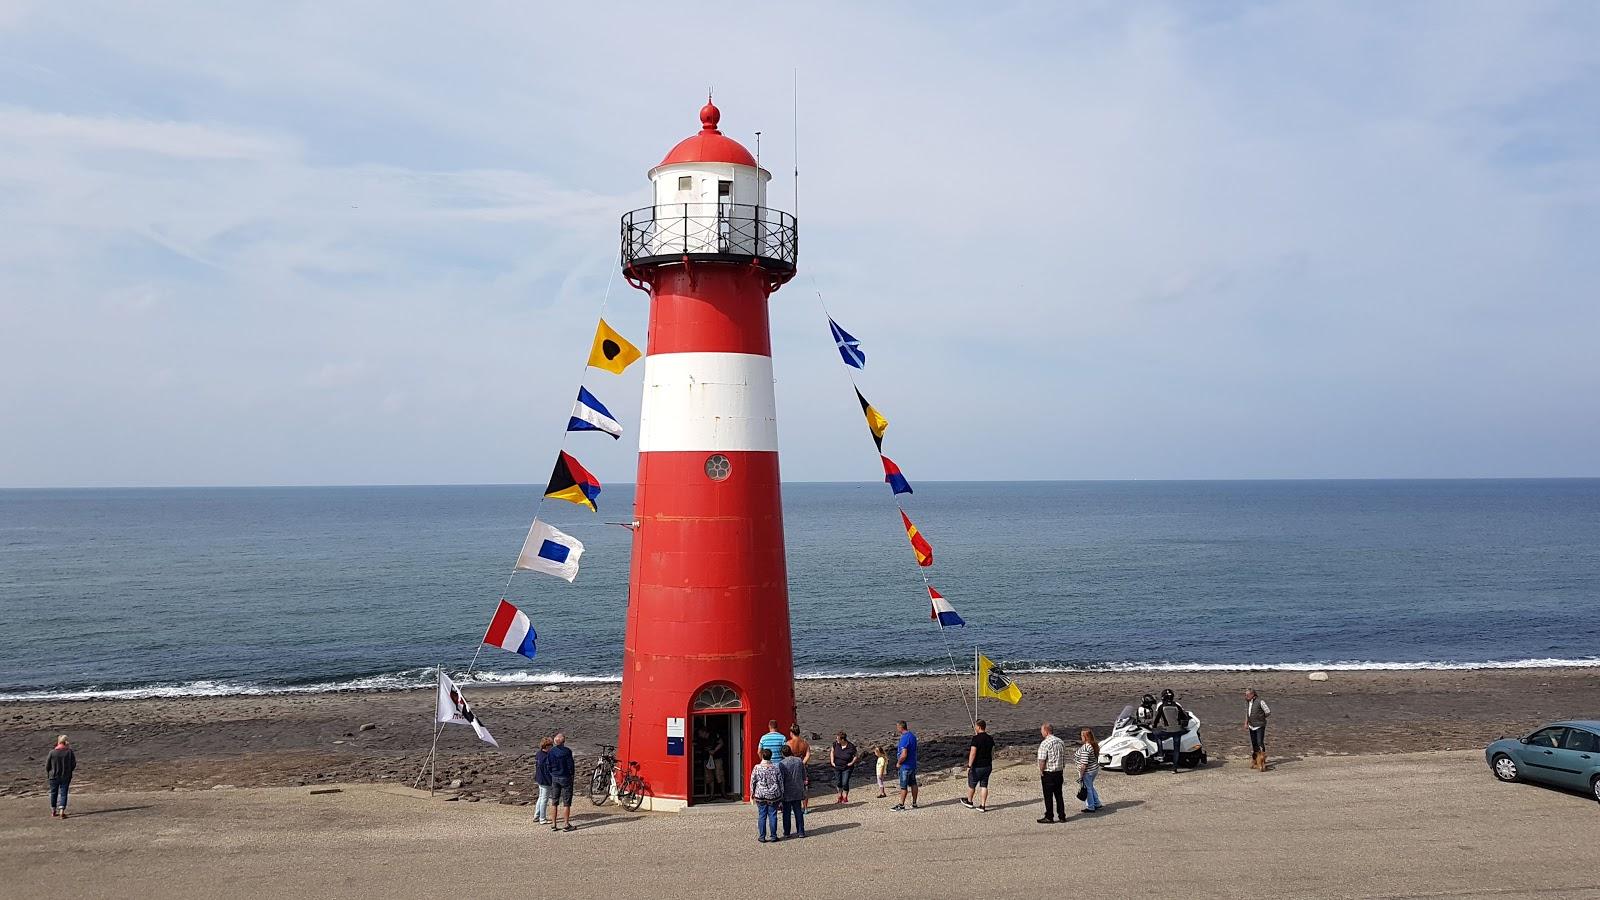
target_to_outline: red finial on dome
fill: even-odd
[[[708,93],[707,103],[700,109],[701,130],[682,141],[669,152],[659,165],[693,162],[714,162],[750,166],[756,166],[756,161],[749,151],[736,141],[723,135],[718,128],[721,114]]]
[[[720,111],[712,102],[710,95],[708,94],[707,104],[701,108],[699,113],[703,132],[721,133],[717,127],[720,121]]]

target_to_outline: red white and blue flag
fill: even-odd
[[[932,604],[930,618],[938,622],[941,627],[964,626],[964,621],[954,609],[952,605],[935,589],[929,585],[928,590]]]
[[[531,659],[535,657],[536,647],[536,632],[526,614],[502,598],[484,637],[483,643],[516,653]]]

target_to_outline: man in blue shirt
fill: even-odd
[[[769,731],[761,737],[758,743],[758,750],[766,749],[771,751],[771,759],[776,765],[781,759],[781,752],[786,743],[786,739],[783,733],[778,730],[778,720],[769,720]]]
[[[550,814],[553,831],[572,831],[571,810],[575,777],[575,762],[571,750],[565,746],[565,734],[557,733],[553,739],[553,745],[546,758],[546,764],[551,781]],[[566,812],[566,824],[564,830],[561,825],[561,810],[563,806]]]
[[[905,810],[908,794],[911,802],[909,806],[913,809],[917,808],[918,785],[916,776],[917,762],[917,739],[914,733],[910,731],[907,721],[897,721],[897,730],[900,735],[897,746],[897,759],[900,793],[899,802],[890,809],[897,811]]]

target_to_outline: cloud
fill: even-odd
[[[609,291],[607,318],[643,338],[645,299],[616,278],[616,215],[647,202],[643,172],[692,128],[705,85],[715,84],[726,131],[751,145],[759,128],[775,206],[794,205],[793,73],[799,68],[801,275],[771,301],[787,478],[872,479],[873,466],[812,293],[817,289],[872,355],[863,386],[893,421],[894,457],[917,479],[970,477],[976,458],[993,477],[1196,477],[1298,475],[1593,474],[1600,424],[1578,409],[1600,386],[1585,336],[1600,330],[1591,290],[1600,273],[1600,78],[1593,58],[1598,14],[1586,4],[1419,4],[1379,13],[1334,4],[997,6],[965,11],[820,6],[769,17],[731,6],[711,52],[662,52],[707,46],[701,18],[628,7],[531,9],[490,3],[441,13],[294,3],[257,11],[173,2],[158,9],[44,4],[1,19],[0,169],[0,409],[21,436],[0,458],[0,484],[532,481],[557,442],[592,321]],[[610,378],[592,387],[619,416],[636,414],[638,382]],[[60,451],[89,434],[128,448],[110,463]],[[626,440],[585,460],[617,480],[633,471]]]

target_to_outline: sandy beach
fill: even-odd
[[[81,762],[74,789],[82,797],[118,791],[303,786],[331,783],[412,783],[430,740],[431,691],[206,698],[11,703],[0,706],[0,796],[43,795],[42,761],[56,733],[71,734]],[[980,708],[1007,759],[1023,759],[1033,752],[1040,720],[1105,732],[1118,709],[1144,692],[1171,685],[1204,723],[1202,733],[1212,759],[1239,758],[1245,745],[1240,692],[1254,685],[1273,705],[1273,756],[1286,762],[1319,756],[1480,749],[1489,741],[1554,718],[1600,717],[1600,668],[1448,671],[1332,672],[1328,682],[1311,682],[1303,672],[1239,672],[1018,675],[1026,697],[1019,708],[987,700]],[[442,783],[460,779],[465,799],[526,801],[536,738],[564,729],[581,758],[616,736],[618,685],[591,683],[548,692],[536,687],[470,687],[468,695],[501,744],[499,752],[480,744],[464,726],[445,729],[437,771]],[[798,681],[801,726],[823,736],[843,728],[859,742],[890,741],[895,719],[907,718],[922,738],[924,769],[933,777],[965,756],[971,684],[967,679],[909,677]]]
[[[1600,896],[1592,875],[1592,799],[1533,786],[1496,784],[1475,750],[1434,753],[1307,758],[1262,775],[1228,760],[1195,772],[1103,778],[1104,810],[1051,825],[1038,825],[1037,777],[1025,763],[997,770],[990,812],[964,811],[955,780],[928,786],[920,809],[893,813],[886,802],[866,797],[845,807],[816,803],[805,839],[758,845],[753,814],[742,804],[711,805],[673,814],[628,814],[579,802],[570,835],[534,826],[527,808],[442,801],[400,788],[360,784],[314,795],[309,787],[85,794],[74,819],[53,822],[36,800],[0,798],[0,857],[8,896],[139,897],[612,897],[631,894],[667,898],[793,893],[811,896],[954,897],[1036,897],[1042,893],[1099,896],[1392,898]]]

